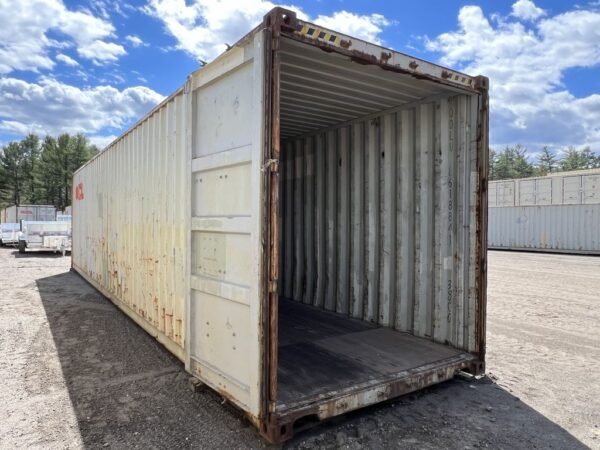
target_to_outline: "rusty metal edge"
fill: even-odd
[[[482,76],[477,76],[475,86],[479,93],[479,129],[477,142],[479,184],[478,207],[478,227],[477,231],[478,253],[478,299],[476,309],[476,336],[477,348],[476,352],[481,363],[475,370],[474,375],[482,375],[485,371],[486,337],[487,284],[488,218],[488,199],[489,121],[489,78]]]
[[[259,432],[270,442],[276,442],[276,416],[273,409],[277,399],[278,333],[278,288],[279,250],[278,227],[279,205],[279,188],[280,126],[280,68],[279,41],[284,17],[289,16],[290,12],[281,8],[275,8],[264,16],[263,25],[266,33],[265,50],[265,63],[266,67],[265,90],[266,97],[265,104],[268,108],[265,115],[265,150],[264,154],[265,212],[264,217],[266,218],[263,230],[263,241],[267,247],[267,251],[263,252],[264,263],[263,282],[264,291],[263,308],[263,352],[264,384],[261,390],[262,399],[261,403],[263,410],[261,414]]]
[[[418,63],[414,66],[409,65],[409,69],[393,65],[387,63],[393,50],[380,47],[381,52],[380,56],[363,52],[358,50],[350,50],[350,47],[336,46],[320,40],[311,38],[305,35],[299,34],[300,25],[294,25],[299,22],[310,23],[295,20],[295,15],[292,11],[284,10],[287,15],[293,15],[293,19],[282,28],[282,35],[288,38],[319,48],[324,51],[330,53],[334,52],[348,57],[353,61],[359,64],[366,65],[376,65],[385,70],[408,75],[416,79],[430,81],[453,89],[458,92],[475,93],[479,92],[477,85],[477,81],[481,76],[474,77],[439,66],[435,65],[443,71],[441,77],[417,71]],[[451,77],[452,73],[458,74],[473,80],[476,85],[472,87],[452,82]],[[401,54],[409,58],[409,56]]]
[[[420,367],[416,369],[402,372],[380,380],[376,380],[338,392],[332,393],[325,398],[318,399],[312,402],[295,405],[291,405],[284,410],[278,411],[277,420],[273,427],[274,433],[269,440],[275,443],[279,443],[291,438],[294,434],[294,423],[301,419],[309,417],[321,421],[362,408],[390,400],[421,389],[452,379],[458,371],[468,368],[473,364],[476,357],[468,352]]]

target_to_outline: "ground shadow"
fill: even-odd
[[[13,250],[12,254],[16,259],[23,258],[62,258],[63,256],[61,252],[48,251],[44,250],[31,250],[21,253],[17,250]],[[70,252],[67,252],[65,257],[70,257]]]
[[[86,447],[192,448],[256,448],[266,446],[240,412],[209,390],[192,394],[183,365],[157,342],[74,272],[69,272],[36,280],[60,362],[63,375],[77,419],[82,441]],[[478,381],[457,379],[385,404],[351,413],[298,434],[293,440],[285,444],[286,448],[557,448],[583,449],[588,448],[566,431],[487,378]]]

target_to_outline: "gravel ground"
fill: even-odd
[[[182,365],[161,346],[74,273],[69,272],[70,258],[38,253],[21,255],[11,249],[1,248],[0,261],[0,448],[263,448],[267,447],[240,413],[211,391],[192,393]],[[285,448],[397,448],[401,449],[476,448],[600,448],[600,258],[577,256],[498,252],[490,252],[489,271],[488,334],[488,376],[476,381],[457,379],[383,405],[368,408],[325,423],[295,437]]]

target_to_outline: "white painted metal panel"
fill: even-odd
[[[498,182],[496,186],[497,190],[497,206],[514,206],[515,202],[515,182],[511,180],[511,181]]]
[[[242,45],[236,46],[220,57],[215,65],[194,75],[190,97],[192,114],[191,209],[191,249],[189,315],[190,329],[186,363],[190,371],[256,417],[260,414],[261,341],[260,337],[261,291],[260,281],[262,254],[261,231],[261,166],[263,147],[264,54],[262,32]]]
[[[581,204],[581,176],[564,176],[563,179],[563,204]]]
[[[300,210],[305,220],[283,228],[282,245],[289,270],[283,279],[282,293],[294,294],[293,285],[317,286],[316,297],[293,298],[330,310],[469,350],[475,348],[475,274],[471,270],[477,257],[473,237],[475,233],[475,205],[478,189],[475,149],[476,135],[473,110],[477,105],[473,97],[456,95],[445,99],[429,101],[390,113],[289,139],[282,153],[282,208],[291,219]],[[293,244],[302,235],[310,235],[316,229],[317,240],[306,239],[301,255]],[[315,176],[290,167],[312,167],[312,160],[302,160],[313,154],[317,164]],[[312,192],[316,191],[316,201],[307,203],[292,194],[296,192]],[[349,266],[339,255],[347,255]],[[301,153],[293,150],[299,148],[309,149]]]
[[[536,205],[547,205],[552,204],[552,179],[546,178],[536,179]]]
[[[530,205],[536,205],[536,179],[531,180],[521,180],[518,182],[519,186],[519,197],[518,204],[525,206]]]
[[[489,231],[488,236],[489,248],[500,249],[553,251],[558,252],[591,253],[600,253],[600,204],[593,205],[562,205],[502,208],[490,208],[489,215]]]
[[[600,203],[600,175],[582,175],[583,199],[583,204],[593,204]]]

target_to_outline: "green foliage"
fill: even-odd
[[[551,172],[577,170],[595,168],[600,168],[600,155],[597,155],[588,147],[578,150],[574,147],[570,147],[565,151],[562,159],[545,145],[535,159],[535,162],[531,162],[526,149],[518,143],[515,147],[508,146],[500,152],[490,149],[489,154],[489,180],[495,180],[519,178],[524,178],[534,176],[544,176]]]
[[[83,134],[72,136],[68,134],[61,135],[57,138],[46,136],[41,144],[38,136],[32,134],[17,142],[11,142],[0,150],[0,203],[4,206],[12,204],[37,203],[44,203],[51,204],[61,210],[71,204],[72,182],[73,172],[97,153],[98,149],[89,143]]]
[[[588,146],[580,150],[578,150],[572,146],[571,146],[565,151],[565,155],[560,162],[560,166],[561,170],[566,171],[583,169],[596,168],[600,167],[600,155],[595,155]]]

